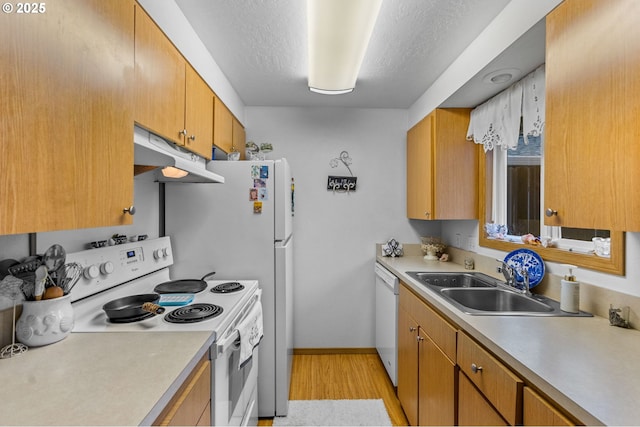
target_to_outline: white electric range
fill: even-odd
[[[83,268],[83,274],[70,292],[75,320],[72,333],[100,333],[119,332],[160,333],[170,331],[210,331],[215,341],[209,352],[212,365],[212,375],[211,418],[213,425],[257,425],[257,392],[258,348],[254,349],[252,358],[240,368],[238,363],[239,353],[239,338],[238,325],[249,316],[255,316],[257,311],[261,312],[261,291],[256,280],[202,280],[198,278],[182,278],[171,280],[169,268],[174,263],[170,237],[158,238],[87,250],[67,255],[66,263],[79,263]],[[158,289],[165,312],[161,314],[147,314],[115,323],[109,317],[103,308],[106,303],[129,296],[155,293],[158,285],[165,289]],[[166,290],[186,295],[187,300],[179,303],[184,305],[164,305],[163,299],[171,299],[171,293],[165,294]],[[174,320],[169,321],[170,316],[178,317],[178,323]]]

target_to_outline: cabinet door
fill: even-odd
[[[397,391],[398,397],[410,425],[418,425],[418,326],[415,320],[401,307],[398,311],[398,387]]]
[[[433,204],[433,192],[431,175],[432,167],[432,148],[431,133],[433,113],[423,119],[408,131],[407,136],[407,149],[406,153],[407,173],[407,218],[426,220],[434,219]]]
[[[466,139],[466,133],[469,122],[470,109],[436,109],[407,132],[407,217],[414,219],[477,219],[478,193],[477,179],[478,173],[478,147]]]
[[[232,134],[233,144],[232,149],[236,151],[240,152],[240,158],[245,160],[246,135],[245,129],[239,121],[233,118],[233,127]]]
[[[456,367],[435,344],[424,331],[421,327],[419,333],[419,394],[419,425],[434,426],[455,425],[456,411],[455,405],[456,399],[455,393],[456,385]]]
[[[545,164],[545,208],[557,210],[557,216],[545,219],[545,224],[587,228],[632,231],[640,231],[640,172],[640,152],[637,145],[640,138],[640,123],[638,116],[640,105],[640,2],[633,0],[566,0],[546,17],[546,95]]]
[[[0,235],[125,224],[131,223],[131,217],[123,214],[123,208],[133,203],[133,148],[132,137],[133,115],[133,2],[129,0],[108,1],[96,0],[68,0],[43,3],[47,10],[40,14],[0,14],[0,94],[0,135]]]
[[[467,378],[462,372],[459,376],[458,405],[458,425],[463,426],[505,426],[509,425],[483,396]]]
[[[153,425],[171,426],[204,425],[210,425],[211,379],[211,362],[208,360],[203,360],[194,370],[187,381],[182,385],[179,392],[162,412],[160,416]]]
[[[142,126],[174,142],[184,143],[184,136],[181,132],[185,126],[185,72],[186,62],[179,52],[159,28],[140,6],[136,4],[135,23],[135,121]]]
[[[476,219],[478,215],[478,155],[480,146],[465,138],[469,123],[471,109],[437,109],[431,122],[432,130],[433,158],[432,183],[434,202],[434,219]]]
[[[528,387],[525,386],[523,396],[523,424],[526,426],[571,426],[575,425],[541,396]]]
[[[213,92],[202,78],[196,72],[189,63],[186,66],[186,94],[185,117],[185,128],[188,134],[184,140],[184,147],[208,159],[212,158],[213,136],[213,113],[214,109]]]
[[[222,150],[226,153],[232,152],[233,142],[233,115],[216,95],[214,98],[214,145]]]

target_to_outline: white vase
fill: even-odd
[[[72,331],[74,324],[74,313],[69,294],[62,297],[52,299],[37,301],[23,301],[22,313],[16,324],[16,337],[18,341],[30,347],[44,346],[64,339]]]

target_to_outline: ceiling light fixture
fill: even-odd
[[[311,91],[330,95],[349,93],[354,90],[357,77],[383,0],[307,0],[307,11],[309,66],[308,86]]]
[[[162,173],[164,177],[171,178],[182,178],[188,175],[188,172],[181,169],[170,166],[169,166],[162,168]]]
[[[521,75],[521,70],[514,68],[506,68],[502,69],[496,70],[487,74],[483,78],[483,82],[488,84],[503,85],[510,82],[514,81]]]

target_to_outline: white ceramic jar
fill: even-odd
[[[74,313],[69,294],[62,297],[52,299],[37,301],[23,301],[22,309],[22,313],[16,324],[16,337],[18,341],[30,347],[44,346],[64,339],[72,331],[74,324]]]

